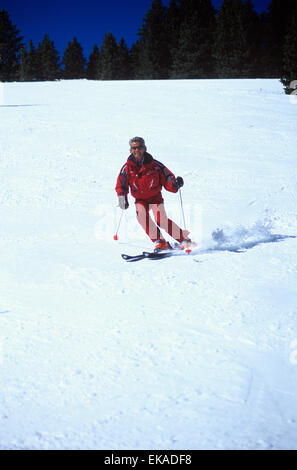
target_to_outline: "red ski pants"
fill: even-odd
[[[160,239],[164,239],[160,229],[162,229],[168,233],[172,237],[179,242],[183,242],[184,238],[182,229],[170,219],[167,216],[164,205],[163,203],[157,204],[150,204],[143,201],[134,203],[136,204],[136,209],[137,219],[139,223],[153,242],[155,242]],[[150,209],[152,211],[155,221],[155,223],[152,219],[150,215]]]

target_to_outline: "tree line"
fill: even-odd
[[[36,47],[31,39],[28,45],[24,44],[20,31],[12,23],[6,10],[0,10],[0,81],[25,81],[87,78],[91,80],[179,79],[214,78],[280,78],[287,93],[291,92],[290,84],[297,79],[297,0],[271,0],[268,9],[260,14],[255,11],[252,0],[223,0],[220,9],[216,10],[210,0],[170,0],[168,7],[162,4],[162,0],[153,0],[139,28],[137,41],[129,49],[123,37],[118,43],[112,32],[106,33],[100,47],[96,43],[89,57],[85,58],[83,49],[76,37],[71,39],[61,57],[48,33]]]

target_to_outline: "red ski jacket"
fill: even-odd
[[[176,193],[179,190],[172,185],[176,176],[160,162],[154,159],[149,153],[145,152],[142,166],[140,168],[132,154],[128,157],[127,161],[122,168],[117,179],[116,187],[115,189],[118,195],[127,195],[130,187],[132,196],[138,201],[144,200],[151,203],[159,203],[163,202],[161,191],[163,187],[170,192]]]

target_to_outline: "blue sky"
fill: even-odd
[[[44,34],[48,33],[51,40],[53,40],[58,51],[62,55],[69,41],[75,36],[82,46],[87,59],[95,43],[100,47],[105,32],[112,32],[119,42],[123,36],[129,47],[137,40],[137,32],[142,23],[142,20],[151,4],[151,0],[83,0],[0,0],[0,9],[7,9],[13,23],[16,24],[22,35],[26,44],[31,38],[36,46],[43,38]],[[257,12],[265,10],[269,4],[271,0],[253,0]],[[213,0],[214,5],[217,9],[223,0]],[[168,4],[170,0],[165,0],[162,4]]]

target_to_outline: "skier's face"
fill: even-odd
[[[132,142],[130,149],[131,152],[136,160],[141,161],[143,158],[145,151],[145,146],[138,142]]]

